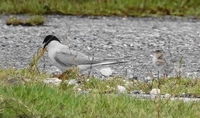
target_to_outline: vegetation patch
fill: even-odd
[[[34,26],[43,25],[44,21],[45,23],[45,18],[43,16],[35,15],[37,16],[33,16],[29,18],[24,20],[25,19],[18,19],[17,17],[13,16],[7,19],[6,20],[6,24],[9,25],[18,26],[16,25],[29,26]]]
[[[49,75],[43,74],[36,74],[30,73],[26,70],[19,70],[9,69],[7,70],[1,70],[0,73],[1,77],[0,88],[0,113],[1,117],[62,117],[123,117],[128,117],[137,116],[138,118],[147,117],[186,117],[184,116],[193,117],[198,117],[199,113],[199,105],[192,102],[185,103],[182,101],[171,101],[167,99],[161,100],[162,99],[150,100],[144,100],[131,97],[125,94],[113,94],[114,92],[108,94],[104,92],[109,90],[108,86],[112,87],[115,92],[116,85],[121,84],[123,80],[119,78],[114,78],[109,80],[103,81],[93,78],[92,80],[90,77],[88,82],[82,83],[86,90],[91,89],[91,92],[87,94],[83,94],[77,91],[75,91],[74,87],[69,87],[65,86],[65,90],[62,83],[60,86],[54,86],[42,83],[42,81],[36,81],[44,79]],[[6,78],[11,78],[9,77],[22,78],[31,78],[27,83],[20,83],[16,85],[10,84],[6,84],[4,80]],[[176,86],[181,86],[192,85],[189,83],[195,81],[182,81]],[[131,86],[134,88],[148,88],[152,88],[146,84],[138,84],[137,82],[137,87]],[[172,79],[160,82],[166,82],[163,86],[173,82]],[[161,90],[168,90],[170,87],[165,88],[167,89],[161,88]],[[173,87],[174,91],[178,91],[178,88]],[[160,83],[155,81],[154,83],[155,85]]]
[[[55,14],[76,15],[90,15],[111,16],[111,15],[122,16],[164,16],[168,15],[173,16],[194,16],[198,17],[200,14],[200,1],[196,0],[141,0],[88,0],[61,0],[58,2],[55,0],[5,0],[7,1],[2,0],[1,2],[0,0],[0,13],[13,14],[27,14],[25,13],[32,14]]]

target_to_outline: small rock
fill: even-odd
[[[78,93],[79,92],[82,92],[82,89],[81,88],[77,88]]]
[[[154,94],[151,94],[150,96],[151,100],[157,100],[155,99],[160,97]]]
[[[164,98],[165,97],[166,98],[170,98],[172,96],[169,94],[165,94]]]
[[[197,77],[197,72],[193,72],[193,74],[192,79],[196,79]]]
[[[145,93],[141,90],[135,90],[130,93],[134,94],[141,94]]]
[[[135,76],[131,74],[129,74],[125,77],[129,79],[127,80],[135,81],[133,80],[138,80],[138,77]]]
[[[129,78],[127,79],[132,80],[133,79],[133,75],[131,74],[127,74],[126,78]]]
[[[182,93],[182,96],[185,96],[186,94],[187,93]]]
[[[90,50],[93,48],[88,46],[87,45],[87,49]]]
[[[148,77],[145,77],[145,82],[153,81],[151,80],[153,79],[149,76],[146,76]]]
[[[125,82],[124,86],[129,87],[132,83],[129,81],[125,81]]]
[[[186,73],[186,77],[189,78],[191,74],[192,73]]]
[[[134,47],[134,44],[132,43],[130,43],[130,47]]]
[[[123,86],[118,85],[117,87],[118,93],[126,93],[126,91],[127,91],[125,87]]]
[[[68,82],[68,86],[74,85],[78,83],[79,81],[77,79],[73,79]]]
[[[155,88],[151,90],[150,93],[152,95],[159,95],[160,93],[160,89],[157,89]]]
[[[47,70],[47,73],[52,74],[58,74],[62,73],[57,67],[53,66],[51,66],[50,69]]]
[[[113,72],[113,70],[109,67],[104,68],[100,69],[101,74],[107,77],[111,76]]]
[[[80,93],[84,94],[88,94],[89,92],[85,90],[84,90]]]
[[[134,80],[138,80],[138,77],[136,76],[133,77]]]
[[[61,80],[57,78],[48,78],[44,80],[45,85],[46,84],[50,84],[59,85],[60,84],[62,80]]]

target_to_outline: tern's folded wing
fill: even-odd
[[[70,66],[75,65],[80,65],[89,64],[93,64],[101,62],[101,61],[96,59],[94,60],[93,58],[86,55],[82,53],[77,51],[71,50],[68,49],[68,50],[57,51],[55,54],[54,59],[59,63],[62,65]]]

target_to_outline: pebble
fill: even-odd
[[[169,94],[165,94],[164,98],[165,97],[166,98],[170,98],[172,96]]]
[[[151,90],[150,93],[152,95],[159,95],[161,93],[160,89],[155,88]]]
[[[85,90],[84,90],[80,93],[84,94],[88,94],[89,92]]]
[[[145,77],[145,80],[143,81],[147,82],[152,81],[152,78],[149,76]]]
[[[135,94],[143,94],[145,93],[141,90],[134,90],[130,93]]]
[[[127,91],[125,87],[120,85],[118,85],[117,88],[118,93],[126,93]]]
[[[74,85],[78,83],[80,81],[77,79],[73,79],[68,82],[68,86]]]
[[[113,71],[110,67],[105,67],[107,68],[101,68],[100,71],[101,74],[107,77],[110,77],[112,75]]]
[[[63,81],[57,78],[47,78],[46,80],[45,78],[43,82],[46,84],[51,84],[58,85]]]

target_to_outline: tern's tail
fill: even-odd
[[[108,65],[114,64],[125,63],[129,61],[120,61],[114,60],[116,61],[106,61],[98,63],[89,64],[83,65],[78,65],[78,68],[81,70],[85,70],[89,68],[96,67],[94,66]]]
[[[106,61],[104,62],[93,64],[91,65],[94,66],[105,65],[109,65],[114,64],[125,63],[129,61]]]

